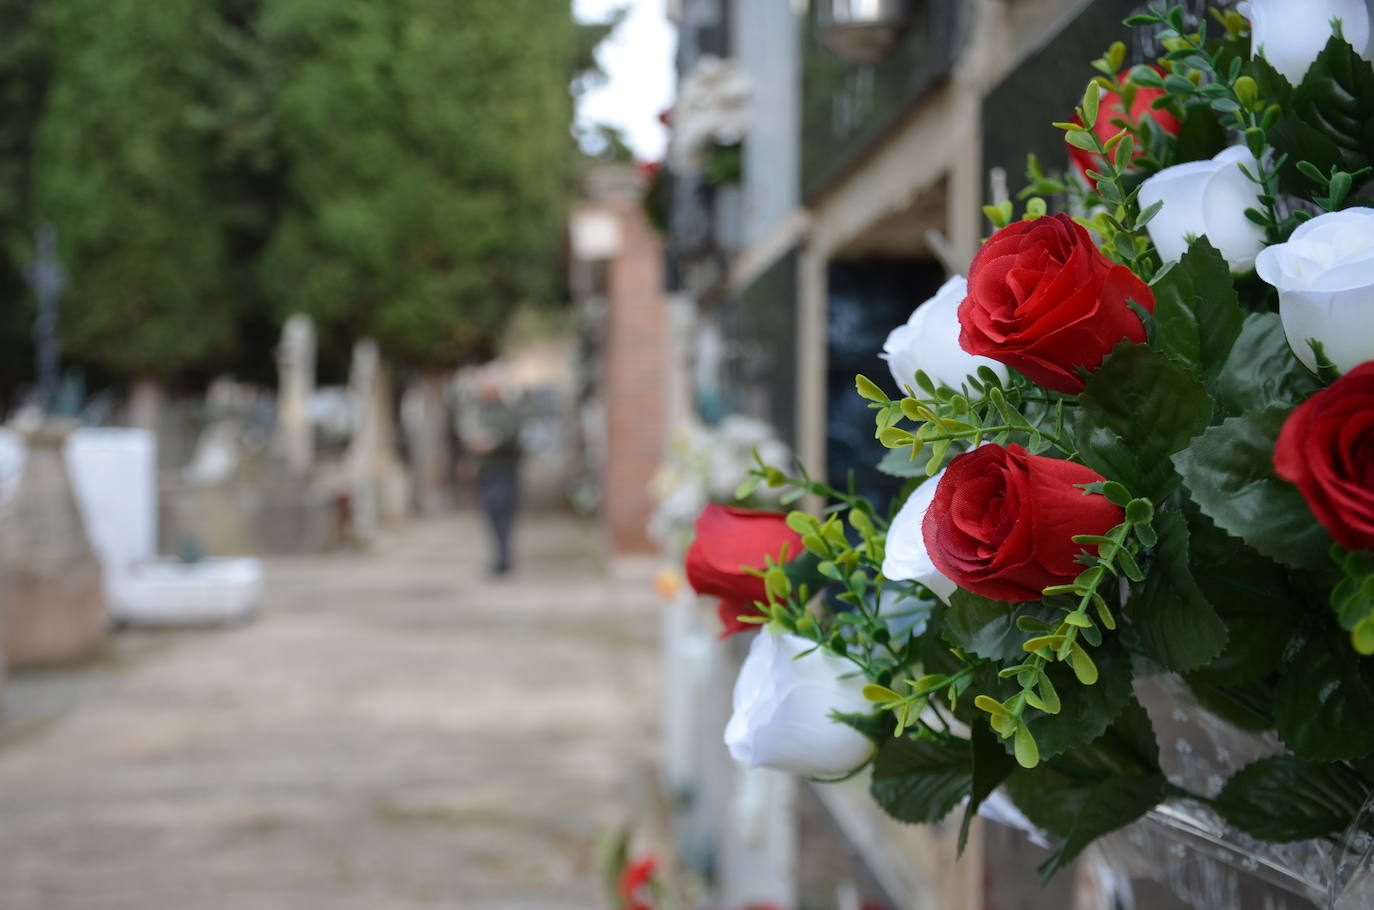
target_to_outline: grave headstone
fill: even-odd
[[[50,421],[26,433],[27,456],[17,490],[0,519],[0,606],[3,610],[4,660],[13,667],[51,666],[88,657],[99,648],[105,636],[107,621],[100,563],[92,550],[70,481],[62,449],[73,426]]]
[[[314,432],[310,411],[310,403],[315,390],[316,345],[314,324],[308,316],[296,313],[285,322],[277,355],[279,380],[278,385],[276,440],[278,452],[284,459],[289,472],[294,475],[303,475],[310,471],[314,458]]]

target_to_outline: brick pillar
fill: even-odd
[[[663,457],[667,428],[668,342],[669,312],[663,284],[663,244],[657,232],[648,224],[638,199],[619,199],[610,204],[620,220],[621,241],[617,255],[610,261],[607,285],[608,310],[605,341],[604,386],[607,441],[603,497],[604,517],[614,554],[654,553],[655,549],[647,534],[646,523],[654,505],[648,486]]]

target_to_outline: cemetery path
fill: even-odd
[[[484,540],[474,515],[463,514],[399,528],[379,541],[374,553],[270,560],[265,610],[248,625],[215,630],[119,632],[100,661],[76,670],[11,677],[6,684],[6,718],[0,729],[0,909],[93,910],[475,908],[479,910],[535,910],[604,907],[594,860],[595,840],[649,789],[641,783],[655,747],[657,613],[647,580],[614,580],[602,569],[594,528],[564,516],[526,516],[519,536],[520,574],[495,583],[482,578]]]

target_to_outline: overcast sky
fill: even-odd
[[[671,105],[673,98],[673,57],[675,50],[674,29],[664,16],[664,0],[573,0],[575,18],[584,21],[602,21],[617,7],[628,6],[632,9],[625,23],[600,47],[599,59],[610,80],[607,84],[586,94],[578,104],[578,120],[587,123],[604,122],[623,128],[629,144],[641,161],[656,161],[663,158],[668,133],[658,120],[659,113]]]

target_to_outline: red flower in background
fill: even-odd
[[[1149,116],[1167,133],[1177,136],[1182,125],[1177,117],[1165,110],[1152,108],[1152,103],[1164,94],[1163,90],[1151,87],[1137,87],[1129,113],[1125,110],[1122,97],[1114,91],[1104,91],[1099,102],[1099,112],[1092,131],[1103,144],[1121,129],[1113,120],[1124,120],[1136,125]],[[1066,144],[1070,159],[1090,185],[1096,185],[1086,174],[1089,169],[1099,170],[1100,155]],[[1137,144],[1133,158],[1141,156],[1146,151]],[[1119,78],[1124,81],[1127,74],[1123,72]],[[1081,123],[1080,119],[1075,115],[1072,121]]]
[[[744,571],[744,567],[763,569],[766,557],[779,559],[785,545],[789,559],[802,552],[800,535],[786,525],[785,517],[782,513],[741,509],[712,503],[705,507],[696,521],[694,541],[686,554],[685,571],[689,583],[698,594],[720,597],[718,612],[724,627],[723,637],[748,629],[751,625],[738,621],[739,614],[755,612],[753,603],[767,600],[763,579]]]
[[[960,344],[965,351],[1005,363],[1038,384],[1056,391],[1075,394],[1084,390],[1078,367],[1095,370],[1113,347],[1125,338],[1141,344],[1146,340],[1145,329],[1128,300],[1153,313],[1154,299],[1150,288],[1125,266],[1112,263],[1094,246],[1085,229],[1063,214],[1012,223],[993,234],[975,256],[969,270],[967,295],[959,308]]]
[[[1374,549],[1374,361],[1360,365],[1297,407],[1284,423],[1276,445],[1273,461],[1277,476],[1297,485],[1319,523],[1346,549]]]
[[[1104,535],[1123,520],[1123,510],[1101,495],[1088,494],[1076,485],[1103,481],[1095,471],[1070,461],[1032,455],[1020,446],[988,444],[953,459],[944,473],[922,527],[928,553],[937,568],[962,588],[991,599],[1013,602],[1040,600],[1044,587],[1069,583],[1085,568],[1076,559],[1083,548],[1071,539],[1078,534]]]
[[[657,858],[650,853],[625,866],[621,873],[617,888],[619,895],[624,901],[625,910],[651,910],[652,904],[643,901],[641,891],[652,884],[658,863]]]

